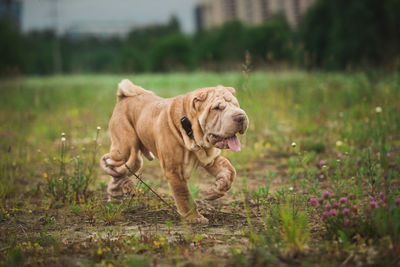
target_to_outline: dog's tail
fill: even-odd
[[[146,90],[139,86],[133,84],[130,80],[126,79],[123,79],[118,85],[117,97],[118,101],[125,97],[130,97],[139,95],[144,94],[153,94],[153,93],[147,90]]]

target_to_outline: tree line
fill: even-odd
[[[257,26],[246,26],[238,21],[229,22],[218,28],[198,32],[193,35],[184,34],[180,29],[179,21],[173,17],[166,25],[155,25],[132,30],[125,38],[102,38],[91,36],[82,36],[78,38],[69,36],[55,36],[54,32],[46,31],[21,34],[13,24],[5,20],[0,22],[0,74],[5,75],[14,73],[31,74],[48,74],[56,72],[70,73],[83,72],[153,72],[186,71],[201,69],[217,71],[238,69],[248,53],[255,68],[283,66],[294,66],[302,68],[319,68],[331,70],[357,69],[367,67],[399,68],[400,64],[400,0],[334,0],[318,0],[309,9],[295,29],[290,28],[282,15],[278,15]]]

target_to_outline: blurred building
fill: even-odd
[[[284,15],[287,21],[291,27],[296,27],[306,11],[316,0],[203,0],[195,7],[195,17],[197,30],[204,29],[209,29],[223,24],[228,21],[235,20],[239,20],[248,25],[255,25],[260,24],[268,20],[272,16],[280,13]]]

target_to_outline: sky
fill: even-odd
[[[146,0],[142,1],[138,0],[23,0],[22,21],[21,25],[24,32],[34,30],[38,30],[57,27],[57,32],[62,34],[68,31],[84,31],[88,29],[95,31],[103,30],[108,31],[123,31],[134,26],[141,26],[149,24],[162,23],[167,22],[172,14],[176,15],[181,23],[182,30],[188,33],[192,33],[195,29],[194,14],[194,8],[198,0]]]

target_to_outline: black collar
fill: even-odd
[[[193,138],[193,134],[192,125],[189,119],[185,116],[184,115],[183,110],[182,112],[182,116],[180,120],[181,122],[181,124],[187,135],[191,138]]]

